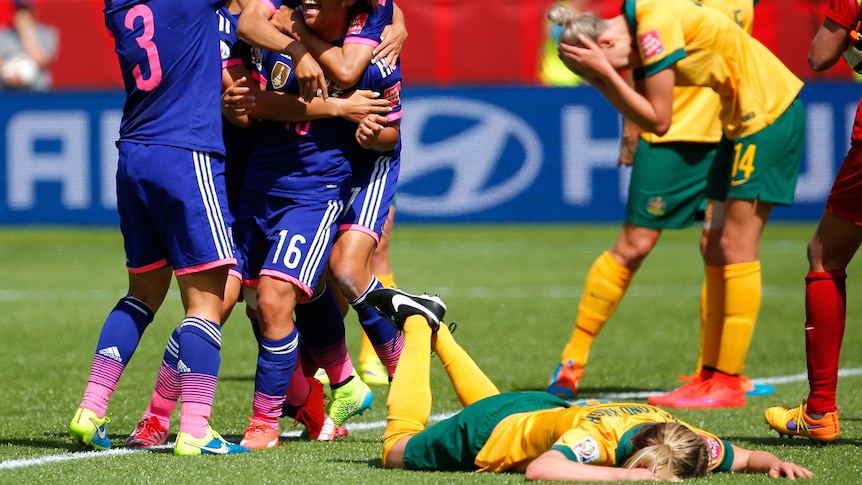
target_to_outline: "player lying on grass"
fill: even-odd
[[[384,434],[382,461],[385,467],[413,470],[523,472],[528,480],[586,481],[671,480],[705,475],[709,471],[740,471],[767,474],[771,477],[813,477],[812,472],[796,464],[784,461],[768,452],[743,449],[683,422],[657,407],[634,403],[582,402],[574,405],[543,392],[500,392],[443,325],[418,313],[421,309],[402,304],[405,294],[398,289],[374,290],[368,297],[369,304],[380,310],[404,332],[405,345],[390,388],[387,424]],[[431,411],[430,349],[438,355],[464,408],[461,412],[431,427],[425,428]]]

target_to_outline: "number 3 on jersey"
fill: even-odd
[[[162,71],[160,63],[158,50],[156,46],[153,42],[154,29],[154,18],[152,10],[146,5],[140,4],[130,8],[125,18],[124,26],[131,31],[136,30],[136,23],[141,22],[143,27],[141,34],[136,39],[137,45],[146,51],[146,59],[148,64],[149,76],[145,78],[143,72],[142,65],[136,65],[133,70],[133,75],[135,79],[137,88],[143,91],[151,91],[159,85],[162,79]]]

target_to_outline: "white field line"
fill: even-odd
[[[125,455],[146,452],[148,450],[138,450],[123,448],[114,448],[102,451],[75,452],[31,458],[7,460],[0,462],[0,470],[5,470],[47,465],[54,463]],[[643,392],[608,394],[589,397],[579,396],[578,400],[603,399],[614,401],[623,401],[629,399],[643,399],[663,392],[652,391]],[[761,378],[754,378],[750,380],[756,384],[782,384],[807,380],[807,373],[800,374]],[[381,429],[385,427],[386,421],[376,421],[372,422],[352,423],[347,428],[352,431],[365,431]],[[862,375],[862,368],[840,369],[839,377],[857,376]],[[454,413],[433,414],[429,419],[430,423],[451,417]],[[281,437],[298,437],[302,431],[290,431],[281,433]],[[154,449],[167,449],[172,448],[172,444],[165,444]]]

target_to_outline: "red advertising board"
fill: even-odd
[[[538,82],[537,71],[540,52],[546,33],[544,14],[554,0],[500,0],[493,2],[473,0],[398,0],[398,4],[405,14],[409,35],[402,54],[404,80],[414,85],[465,85],[534,84]],[[110,36],[103,24],[103,0],[34,0],[40,22],[55,26],[60,32],[60,46],[58,58],[52,69],[55,89],[93,89],[116,88],[122,85]],[[807,66],[808,46],[822,19],[822,12],[828,4],[827,0],[760,1],[755,11],[754,35],[781,58],[798,75],[806,79],[848,79],[853,73],[843,64],[824,73],[813,73]],[[614,12],[619,1],[585,0],[586,5],[608,16]],[[0,0],[0,25],[8,22],[13,0]]]

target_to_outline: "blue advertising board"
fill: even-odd
[[[617,167],[621,117],[594,88],[498,87],[483,86],[466,88],[415,88],[404,91],[403,146],[401,176],[397,198],[399,223],[427,223],[618,222],[623,216],[630,169]],[[117,222],[114,174],[116,166],[116,141],[124,96],[119,92],[20,93],[0,93],[0,224],[113,224]],[[837,168],[849,146],[849,135],[862,87],[854,83],[807,84],[800,96],[807,110],[807,146],[793,206],[776,208],[773,219],[803,221],[818,220]]]

